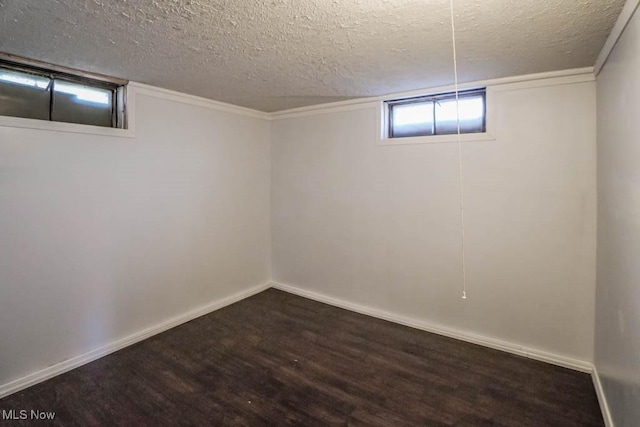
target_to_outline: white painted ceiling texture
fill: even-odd
[[[88,71],[110,75],[268,112],[346,99],[380,95],[448,84],[453,81],[449,0],[101,0],[0,0],[0,51]],[[460,74],[461,81],[471,81],[548,71],[592,66],[623,5],[624,0],[455,0]]]

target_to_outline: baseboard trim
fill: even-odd
[[[593,365],[588,362],[522,346],[516,344],[437,325],[404,317],[399,315],[353,303],[290,285],[276,282],[272,282],[272,287],[279,290],[355,312],[417,329],[499,350],[586,373],[592,373]]]
[[[91,351],[59,363],[0,386],[0,399],[7,396],[91,362],[160,333],[207,314],[247,298],[270,288],[270,283],[265,283],[215,301],[204,306],[200,307],[151,327],[140,331],[121,339]]]
[[[272,288],[351,311],[421,330],[526,357],[583,372],[591,373],[595,389],[605,422],[607,427],[614,427],[609,409],[597,371],[591,363],[486,337],[407,318],[395,314],[364,306],[278,282],[270,282],[250,288],[193,310],[104,346],[41,370],[0,386],[0,399],[7,396],[91,362],[170,329],[264,291]]]
[[[606,427],[614,427],[614,423],[607,401],[597,369],[594,363],[592,374],[593,383]]]

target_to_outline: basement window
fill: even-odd
[[[456,96],[455,92],[437,94],[389,101],[385,101],[387,123],[386,128],[387,138],[401,138],[421,136],[448,135],[457,134],[457,119]],[[460,125],[460,132],[464,134],[481,133],[486,132],[486,88],[458,92]]]
[[[84,73],[60,67],[49,69],[39,65],[48,65],[29,60],[27,64],[16,61],[1,59],[0,64],[0,116],[6,116],[49,121],[71,123],[111,128],[126,129],[125,110],[125,82],[107,78],[97,78]]]

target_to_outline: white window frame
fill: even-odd
[[[42,120],[8,116],[0,116],[0,127],[20,128],[50,131],[74,133],[97,135],[125,138],[135,138],[135,91],[129,88],[125,88],[125,94],[126,110],[125,110],[127,125],[127,129],[113,128],[80,124]]]
[[[408,137],[399,137],[393,138],[389,137],[389,106],[386,99],[378,103],[376,116],[377,120],[376,126],[377,130],[377,145],[388,146],[414,144],[427,144],[457,142],[458,138],[457,134],[416,136]],[[464,133],[460,135],[461,142],[484,141],[491,141],[496,139],[495,124],[496,117],[495,100],[495,90],[491,87],[486,87],[485,116],[485,132],[479,133]],[[420,96],[428,96],[431,94],[425,93],[413,94],[399,98],[394,98],[394,100],[403,99],[408,99]],[[451,88],[432,92],[433,94],[445,92],[452,92]],[[467,87],[459,89],[460,91],[478,88],[479,87]]]
[[[8,116],[0,116],[0,127],[20,128],[62,132],[88,134],[106,136],[126,138],[131,138],[135,137],[135,93],[125,80],[120,85],[121,90],[123,91],[125,128],[117,128],[62,122],[43,120],[28,118]],[[70,69],[25,58],[4,53],[0,53],[0,59],[17,64],[23,64],[27,67],[33,67],[54,72],[61,72],[66,74],[95,79],[109,81],[107,77]]]

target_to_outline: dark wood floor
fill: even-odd
[[[0,400],[0,409],[56,411],[55,423],[61,425],[121,425],[125,426],[190,425],[246,425],[250,426],[296,424],[307,426],[321,425],[432,426],[604,426],[590,377],[585,374],[424,332],[350,312],[274,290],[268,291],[190,322],[65,374]]]

